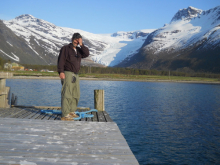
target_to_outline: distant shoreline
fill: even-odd
[[[128,81],[145,82],[168,82],[185,83],[190,83],[207,84],[218,84],[219,86],[220,82],[219,80],[219,82],[203,81],[193,81],[177,80],[165,80],[149,79],[124,79],[108,78],[94,78],[84,77],[80,77],[80,80],[85,80],[102,81]],[[47,80],[45,79],[53,80],[57,80],[61,79],[57,76],[58,77],[46,76],[14,76],[8,79],[42,79]]]

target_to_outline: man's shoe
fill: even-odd
[[[76,112],[72,112],[67,115],[69,115],[73,118],[78,117],[80,117],[74,113]]]
[[[73,117],[69,114],[66,116],[61,118],[62,121],[74,121]]]

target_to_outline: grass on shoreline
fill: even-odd
[[[170,76],[150,75],[134,75],[116,74],[98,74],[92,73],[90,74],[80,74],[80,77],[89,78],[96,78],[112,80],[113,79],[120,80],[124,80],[149,81],[158,80],[163,81],[161,80],[170,81],[194,81],[211,82],[219,82],[220,84],[220,79],[218,78],[214,78],[196,77],[188,77],[174,76]],[[14,76],[30,76],[39,77],[43,76],[52,77],[58,77],[58,73],[56,72],[42,72],[32,71],[34,72],[28,71],[17,71],[13,72]]]
[[[80,77],[84,77],[99,78],[114,79],[118,79],[135,80],[139,80],[143,81],[152,80],[158,80],[175,81],[201,81],[216,82],[220,82],[220,79],[216,78],[212,78],[194,77],[190,77],[172,76],[168,77],[170,76],[151,75],[133,75],[115,74],[84,74],[84,75]]]
[[[57,77],[58,75],[58,73],[56,72],[47,72],[33,71],[16,71],[12,72],[14,76],[48,76]]]

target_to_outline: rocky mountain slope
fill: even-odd
[[[71,38],[74,32],[79,32],[83,36],[83,40],[85,45],[89,47],[90,53],[90,57],[82,61],[82,65],[98,65],[113,66],[119,63],[127,57],[133,54],[141,47],[145,40],[148,34],[154,30],[146,30],[131,32],[120,32],[112,34],[106,34],[102,35],[98,34],[94,34],[77,29],[66,28],[64,27],[59,27],[53,24],[43,20],[39,19],[27,14],[16,17],[15,19],[2,22],[6,25],[5,29],[8,28],[14,33],[11,37],[16,37],[22,39],[21,44],[25,45],[28,48],[29,52],[28,52],[21,47],[22,51],[30,55],[30,57],[34,56],[42,60],[29,60],[30,58],[25,60],[23,54],[16,54],[13,49],[7,51],[8,55],[7,58],[16,61],[13,56],[12,53],[16,55],[19,62],[22,63],[51,64],[56,64],[59,51],[62,46],[71,42]],[[3,52],[6,51],[5,48],[0,45],[1,52],[0,50],[0,56],[6,57]],[[5,37],[3,43],[10,47],[9,41]],[[130,42],[134,42],[132,49],[128,46],[127,46]]]
[[[139,52],[130,58],[125,60],[117,66],[140,68],[147,69],[177,70],[184,71],[196,70],[197,71],[220,72],[220,6],[218,6],[209,10],[205,11],[200,10],[193,7],[189,7],[186,9],[179,10],[174,16],[169,24],[165,24],[164,27],[158,29],[150,34],[146,39],[144,43]]]
[[[44,59],[39,56],[36,56],[36,55],[30,47],[26,44],[24,39],[16,35],[8,28],[7,28],[5,24],[0,20],[0,55],[2,58],[17,62],[34,64],[36,63],[43,64],[47,64],[44,60]]]
[[[71,37],[73,33],[78,32],[82,34],[85,45],[89,47],[90,53],[90,57],[82,61],[83,65],[96,65],[127,67],[146,69],[175,70],[182,71],[191,71],[220,72],[220,5],[209,10],[205,11],[191,7],[179,10],[171,20],[171,22],[156,30],[153,29],[128,32],[118,32],[111,34],[94,34],[77,29],[59,27],[46,21],[39,19],[27,14],[19,16],[12,20],[0,22],[0,56],[7,59],[21,63],[40,64],[56,64],[60,48],[64,45],[70,42]]]

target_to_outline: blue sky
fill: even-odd
[[[213,8],[220,5],[220,0],[76,0],[8,0],[0,0],[0,19],[5,20],[9,20],[23,14],[30,14],[37,18],[45,20],[54,24],[58,26],[84,30],[93,33],[97,34],[112,33],[119,31],[131,31],[145,29],[156,29],[162,27],[165,23],[169,23],[172,18],[179,9],[187,8],[188,6],[192,6],[199,9],[206,10]]]

